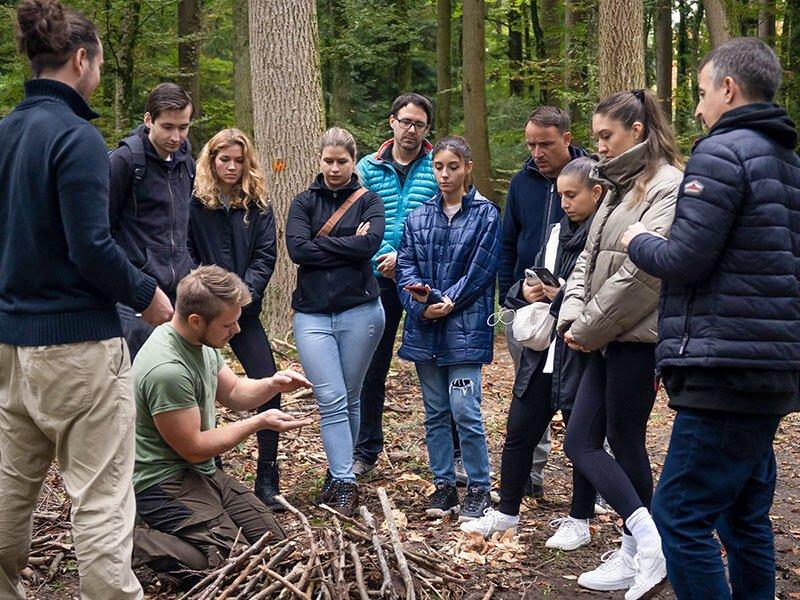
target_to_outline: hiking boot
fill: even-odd
[[[634,563],[636,567],[635,581],[625,595],[625,600],[639,600],[645,598],[651,598],[658,593],[661,585],[666,580],[666,562],[660,546],[639,550],[634,558]]]
[[[506,515],[494,509],[489,508],[484,511],[484,515],[479,518],[469,521],[461,523],[459,527],[461,531],[468,533],[477,532],[481,534],[484,538],[489,538],[496,532],[504,534],[509,530],[516,529],[519,522],[519,516]]]
[[[335,482],[329,469],[326,469],[325,479],[321,490],[314,500],[315,504],[327,504],[331,497],[335,486]]]
[[[441,518],[449,514],[456,514],[459,509],[459,500],[458,493],[455,486],[444,483],[436,485],[436,490],[428,497],[428,507],[425,512],[427,516],[435,518]]]
[[[545,546],[548,548],[559,549],[565,551],[572,551],[590,542],[591,538],[588,525],[588,521],[575,519],[569,516],[562,518],[554,519],[550,521],[550,527],[554,528],[558,527],[557,531],[547,540]]]
[[[362,476],[374,470],[376,466],[376,462],[371,463],[361,458],[355,458],[353,461],[352,473],[357,477]]]
[[[329,501],[325,503],[330,507],[346,517],[352,517],[358,506],[359,498],[358,485],[354,482],[343,480],[336,480]]]
[[[275,496],[280,495],[279,484],[279,469],[276,461],[271,461],[258,466],[256,476],[254,493],[265,505],[273,511],[278,512],[286,511],[284,506],[275,500]]]
[[[579,586],[589,589],[599,591],[627,590],[633,585],[637,572],[633,559],[619,550],[613,550],[605,553],[601,558],[602,564],[592,571],[582,573],[577,580]]]
[[[466,487],[468,482],[467,474],[463,464],[463,460],[459,457],[454,459],[454,466],[456,482],[456,486]]]
[[[459,522],[468,521],[482,517],[487,509],[491,507],[490,491],[476,486],[470,486],[466,495],[461,505],[460,511]]]

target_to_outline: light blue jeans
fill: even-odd
[[[360,422],[360,394],[365,375],[384,328],[384,311],[379,299],[339,313],[327,314],[294,313],[294,335],[299,357],[306,376],[311,382],[320,413],[322,440],[333,479],[355,481],[352,470],[354,444],[358,437]]]
[[[436,484],[446,483],[452,485],[456,483],[454,466],[451,424],[451,413],[456,424],[461,445],[462,458],[468,479],[468,485],[488,490],[490,486],[490,471],[488,451],[480,407],[481,397],[481,364],[469,364],[438,366],[421,363],[415,363],[422,390],[425,411],[426,443],[428,450],[430,467]]]

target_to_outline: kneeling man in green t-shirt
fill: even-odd
[[[255,380],[237,376],[223,361],[219,351],[239,330],[237,322],[242,308],[251,302],[250,293],[239,277],[217,266],[201,266],[179,282],[173,320],[156,328],[135,358],[133,372],[136,407],[136,458],[133,477],[138,516],[150,529],[138,529],[134,537],[134,563],[148,563],[157,570],[169,569],[175,562],[193,569],[214,568],[229,554],[236,541],[253,543],[269,530],[275,542],[286,536],[268,508],[246,487],[217,468],[214,459],[259,430],[268,429],[282,432],[312,423],[311,419],[297,419],[274,408],[216,429],[215,424],[215,402],[235,411],[248,411],[258,407],[275,394],[312,386],[305,377],[291,370],[280,371],[271,377]]]

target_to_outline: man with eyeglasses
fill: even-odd
[[[415,93],[406,93],[395,99],[391,107],[389,121],[394,136],[382,144],[376,152],[363,158],[357,166],[364,187],[380,195],[385,207],[386,224],[383,242],[374,259],[374,269],[379,285],[386,318],[383,335],[374,354],[363,384],[361,398],[361,422],[359,436],[354,452],[353,472],[359,477],[372,470],[383,447],[382,415],[385,398],[385,384],[391,361],[396,334],[403,312],[395,282],[395,264],[405,219],[415,208],[435,195],[438,189],[433,173],[431,155],[432,146],[425,138],[433,119],[433,106],[427,98]]]

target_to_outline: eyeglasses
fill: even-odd
[[[422,122],[413,121],[409,119],[395,119],[397,123],[399,123],[402,129],[408,130],[413,127],[415,131],[420,132],[425,131],[430,126],[426,123]]]

